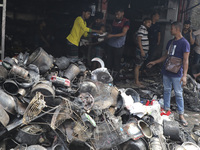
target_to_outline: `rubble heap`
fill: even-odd
[[[149,149],[154,150],[183,149],[199,149],[198,145],[199,137],[198,125],[191,134],[184,131],[174,119],[171,112],[164,112],[160,101],[151,99],[145,102],[140,100],[140,96],[133,88],[123,88],[119,89],[113,85],[113,79],[101,59],[95,58],[91,61],[98,61],[102,67],[91,71],[87,69],[83,62],[77,59],[72,59],[65,57],[55,58],[45,52],[42,48],[39,48],[30,55],[27,53],[23,54],[21,53],[15,58],[6,57],[1,64],[0,82],[1,86],[0,91],[0,125],[1,129],[0,136],[1,139],[0,148],[5,149],[19,150],[24,149],[30,150],[35,149],[45,150],[50,149],[57,150],[96,149],[94,150],[111,149],[120,149],[125,150],[132,149],[145,150]]]

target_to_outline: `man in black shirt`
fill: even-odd
[[[190,29],[191,22],[189,20],[185,20],[187,21],[184,21],[184,28],[183,26],[182,34],[185,39],[188,39],[186,40],[190,43],[191,47],[193,45],[195,41],[195,37],[191,28]]]
[[[195,58],[194,53],[194,52],[193,48],[194,50],[195,37],[191,28],[191,22],[188,20],[184,21],[184,23],[182,33],[183,37],[189,42],[191,51],[190,50],[189,63],[189,72],[191,72],[191,69],[194,64],[194,56]]]
[[[151,61],[155,58],[156,51],[158,47],[160,44],[161,35],[160,30],[160,26],[158,22],[158,21],[160,17],[159,13],[158,12],[154,12],[151,17],[152,21],[151,27],[148,30],[149,45],[150,47],[149,46],[148,60]],[[161,56],[156,56],[159,57]]]

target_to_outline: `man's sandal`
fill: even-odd
[[[184,119],[185,120],[181,119],[180,118],[179,122],[182,126],[187,127],[188,126],[188,122]]]

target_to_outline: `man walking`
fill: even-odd
[[[179,22],[173,22],[171,26],[171,33],[174,37],[174,39],[170,40],[168,43],[166,48],[167,50],[166,54],[161,57],[161,58],[154,61],[147,63],[147,67],[151,68],[154,65],[161,62],[165,61],[162,71],[163,76],[164,96],[164,107],[165,111],[171,110],[170,109],[170,104],[172,85],[173,87],[175,92],[176,102],[178,109],[179,117],[179,121],[183,126],[187,126],[188,124],[183,115],[184,113],[184,107],[183,92],[182,85],[185,86],[187,81],[188,62],[190,50],[190,45],[187,40],[183,37],[181,32],[182,30],[182,24]],[[181,58],[183,63],[180,69],[177,73],[170,72],[165,69],[166,59],[171,56],[178,58],[176,59]]]

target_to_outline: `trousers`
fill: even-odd
[[[170,104],[171,96],[172,86],[173,86],[175,94],[176,102],[176,103],[178,107],[178,113],[180,114],[184,114],[184,104],[183,93],[182,84],[180,83],[181,77],[171,77],[163,75],[163,79],[164,93],[164,109],[166,110],[170,110]]]

